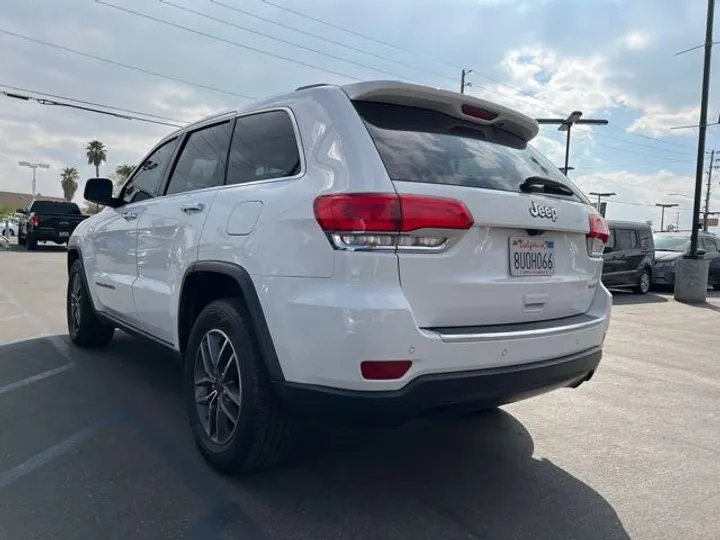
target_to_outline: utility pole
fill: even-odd
[[[472,73],[472,69],[462,69],[461,74],[460,94],[464,94],[465,88],[467,87],[471,87],[473,83],[469,82],[466,82],[466,75]]]
[[[713,149],[710,153],[710,162],[708,170],[707,180],[707,184],[703,217],[703,229],[706,233],[708,230],[708,218],[711,213],[709,208],[710,204],[712,179],[712,170],[718,167],[715,164],[715,150]]]
[[[580,119],[583,113],[580,111],[574,111],[566,118],[539,118],[535,120],[540,124],[552,124],[559,125],[558,131],[567,131],[566,140],[565,159],[563,170],[566,175],[569,169],[569,156],[571,129],[574,124],[582,124],[607,125],[609,121],[601,119]]]
[[[656,203],[655,207],[661,207],[661,225],[660,232],[664,232],[664,217],[666,208],[670,208],[677,207],[680,205],[676,203],[666,204],[660,203]]]
[[[706,27],[706,38],[704,44],[704,58],[700,114],[696,176],[693,211],[689,258],[694,259],[698,258],[697,251],[700,207],[702,187],[703,167],[706,137],[709,93],[711,69],[711,61],[713,37],[713,31],[715,0],[708,0],[708,5]]]

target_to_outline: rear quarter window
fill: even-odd
[[[579,189],[548,160],[520,138],[497,127],[485,126],[460,119],[432,110],[400,105],[359,101],[354,103],[356,110],[364,121],[392,181],[405,181],[463,186],[517,192],[525,179],[532,176],[542,176],[559,182],[571,188],[577,200],[588,202]]]

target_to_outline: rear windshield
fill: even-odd
[[[540,176],[563,183],[575,192],[579,201],[588,202],[579,189],[548,160],[519,137],[496,127],[484,126],[463,120],[435,111],[407,106],[360,101],[353,104],[364,121],[392,180],[465,186],[506,191],[519,192],[520,186],[527,177]]]
[[[654,245],[656,250],[684,252],[689,247],[690,241],[689,236],[679,235],[654,235]]]
[[[75,203],[65,202],[39,201],[34,201],[31,206],[29,211],[40,214],[53,214],[76,215],[81,215],[80,209]]]

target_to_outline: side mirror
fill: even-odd
[[[706,250],[702,248],[697,248],[696,252],[698,256],[703,256],[706,254]]]
[[[16,213],[21,214],[26,214],[26,209],[18,208],[17,210],[16,208]]]
[[[111,180],[107,178],[92,178],[87,180],[84,190],[84,198],[89,202],[106,206],[113,207],[119,206],[119,200],[113,197],[113,184]]]

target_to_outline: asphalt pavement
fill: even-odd
[[[182,403],[180,368],[173,356],[158,347],[119,333],[108,349],[82,352],[68,342],[65,324],[66,251],[50,245],[33,252],[0,249],[0,540],[51,539],[372,539],[452,540],[461,539],[717,539],[720,521],[720,295],[701,308],[679,304],[666,295],[617,294],[603,362],[592,381],[575,390],[561,390],[482,416],[416,424],[397,430],[307,429],[298,455],[286,466],[240,479],[223,477],[208,469],[193,446]]]

